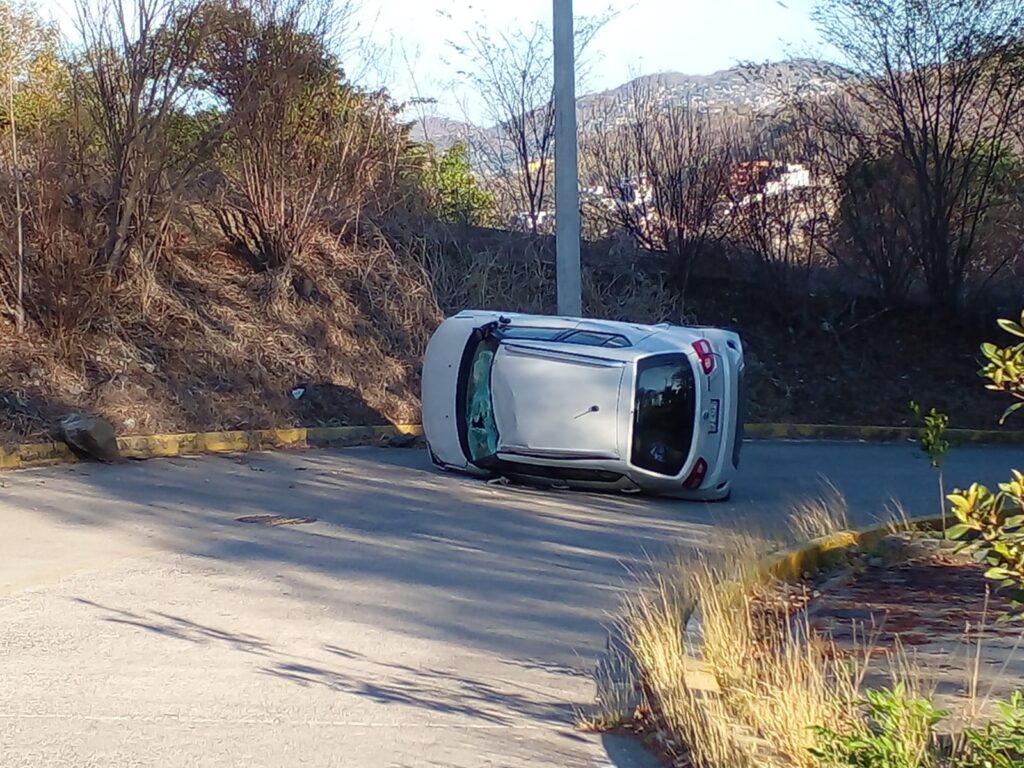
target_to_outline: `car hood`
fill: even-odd
[[[624,398],[622,390],[627,365],[624,361],[568,353],[527,344],[504,342],[497,352],[491,374],[492,400],[500,439],[498,453],[546,458],[584,459],[618,459],[626,436],[621,435],[620,407],[629,408],[628,398]]]

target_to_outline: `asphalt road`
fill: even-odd
[[[650,764],[631,743],[574,732],[573,707],[593,699],[591,671],[605,644],[604,625],[631,573],[673,546],[702,545],[721,521],[748,519],[768,529],[781,524],[786,502],[820,492],[826,478],[846,495],[857,522],[868,522],[896,497],[911,514],[929,513],[936,507],[935,476],[910,445],[749,443],[732,502],[716,505],[498,487],[433,471],[421,451],[366,449],[155,461],[117,466],[78,465],[0,474],[0,766],[328,766],[563,767]],[[949,458],[948,485],[1003,479],[1011,466],[1024,464],[1021,448],[961,448]],[[235,518],[261,514],[315,516],[313,524],[273,527],[240,523]]]

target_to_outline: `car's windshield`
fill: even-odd
[[[471,461],[477,461],[494,455],[497,451],[498,433],[494,417],[491,395],[491,370],[499,341],[492,337],[486,337],[478,342],[469,364],[464,406],[466,415],[465,421],[466,443]]]
[[[633,465],[664,475],[675,476],[681,472],[691,449],[696,416],[696,381],[692,366],[684,355],[650,357],[638,363],[635,412],[631,455]]]

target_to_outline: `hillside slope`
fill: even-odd
[[[108,418],[120,433],[131,434],[288,426],[368,425],[418,420],[419,360],[427,338],[440,317],[418,267],[395,256],[389,249],[336,251],[324,245],[295,273],[295,285],[286,284],[222,252],[187,252],[168,257],[154,273],[109,290],[102,276],[84,268],[54,302],[67,310],[63,319],[51,308],[30,322],[22,338],[0,318],[0,442],[41,438],[51,433],[61,414],[80,409]],[[306,390],[298,400],[291,393],[299,386]]]

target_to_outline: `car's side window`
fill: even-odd
[[[505,339],[543,341],[551,341],[589,346],[620,348],[632,346],[629,340],[623,335],[603,332],[585,331],[575,331],[563,329],[525,326],[523,327],[507,326],[500,329],[500,338]]]
[[[627,338],[622,335],[598,332],[586,331],[575,331],[566,335],[565,337],[557,340],[562,342],[583,345],[619,348],[632,346]]]
[[[532,340],[551,341],[566,333],[565,329],[532,327],[519,327],[509,326],[501,329],[500,334],[502,339]]]

